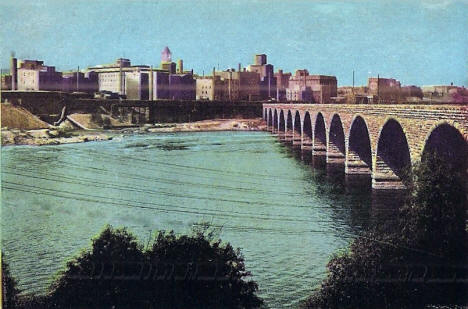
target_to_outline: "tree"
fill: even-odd
[[[128,274],[138,273],[139,265],[145,260],[141,245],[137,242],[136,238],[125,229],[115,229],[110,226],[106,226],[99,236],[93,240],[91,249],[84,251],[77,257],[68,262],[64,271],[60,272],[58,277],[50,289],[50,302],[59,307],[78,307],[82,306],[102,308],[114,306],[118,308],[132,307],[140,302],[139,293],[139,285],[133,280],[129,280]]]
[[[263,302],[255,294],[259,286],[253,281],[244,281],[244,279],[250,277],[251,273],[245,270],[244,259],[239,249],[235,250],[230,244],[223,244],[220,239],[214,241],[214,233],[206,227],[193,232],[190,236],[185,235],[177,236],[172,232],[159,232],[151,249],[147,254],[151,265],[157,265],[151,277],[156,278],[149,287],[149,293],[153,302],[164,308],[258,308]]]
[[[453,265],[467,265],[468,258],[467,249],[467,233],[465,228],[466,198],[462,174],[444,163],[441,159],[433,155],[427,155],[421,164],[416,165],[408,177],[409,183],[408,199],[399,214],[397,231],[389,232],[384,228],[375,227],[356,239],[346,252],[334,255],[327,265],[329,273],[319,289],[303,304],[303,308],[423,308],[427,304],[464,304],[468,302],[467,284],[460,281],[450,281],[455,275],[462,278],[467,278],[467,270],[463,267],[454,269]]]
[[[69,261],[52,286],[48,297],[49,307],[138,308],[257,308],[263,303],[255,294],[258,288],[254,281],[243,281],[251,274],[245,270],[244,261],[239,249],[235,250],[228,244],[222,244],[220,240],[213,241],[214,234],[207,228],[195,230],[192,235],[177,236],[172,232],[160,231],[146,251],[126,229],[117,229],[107,226],[99,236],[93,240],[92,248],[84,251],[77,257]]]
[[[2,284],[2,308],[15,308],[17,304],[19,291],[15,279],[11,276],[8,263],[6,262],[2,251],[1,258],[1,262]]]

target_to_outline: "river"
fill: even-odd
[[[193,225],[202,222],[209,222],[214,226],[222,226],[220,236],[222,240],[242,249],[247,268],[259,285],[259,294],[270,308],[287,308],[296,306],[299,301],[307,297],[326,275],[326,265],[332,254],[345,247],[369,223],[371,198],[368,189],[346,187],[343,173],[330,172],[315,160],[312,168],[309,157],[305,161],[267,132],[199,132],[184,133],[147,134],[126,136],[109,141],[41,147],[27,146],[2,147],[2,246],[13,275],[19,282],[19,287],[26,293],[43,293],[58,270],[64,267],[65,261],[90,245],[90,239],[100,232],[107,223],[117,227],[125,226],[144,243],[148,242],[151,234],[161,229],[184,233],[190,232]]]

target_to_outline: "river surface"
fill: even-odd
[[[349,190],[342,174],[328,171],[316,161],[301,160],[300,156],[267,132],[200,132],[192,133],[147,134],[120,137],[110,141],[38,147],[28,146],[1,147],[2,191],[2,246],[13,275],[19,282],[19,287],[26,293],[44,293],[56,271],[64,267],[65,261],[90,246],[90,239],[99,233],[107,223],[117,227],[125,226],[145,244],[156,230],[173,230],[177,233],[189,233],[194,224],[207,221],[216,226],[222,226],[220,236],[222,240],[242,249],[247,268],[259,285],[259,294],[270,308],[283,308],[294,307],[309,295],[326,275],[326,265],[332,254],[343,248],[368,224],[370,216],[370,195],[365,186]]]

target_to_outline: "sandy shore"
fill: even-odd
[[[187,123],[159,124],[151,125],[147,124],[143,126],[127,128],[117,128],[94,130],[75,130],[68,128],[53,128],[37,130],[25,130],[2,128],[1,132],[2,146],[11,145],[55,145],[71,143],[78,143],[82,142],[110,140],[117,136],[134,134],[153,133],[184,132],[215,131],[258,131],[265,130],[265,124],[261,118],[253,119],[216,119]]]

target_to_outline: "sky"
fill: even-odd
[[[12,51],[21,59],[38,59],[63,71],[114,62],[119,57],[129,58],[135,64],[159,65],[162,48],[169,46],[175,59],[183,59],[185,69],[192,69],[199,74],[211,72],[213,67],[223,69],[251,64],[256,53],[268,54],[268,62],[288,73],[305,67],[312,74],[336,75],[339,86],[352,84],[352,72],[355,71],[355,85],[366,85],[368,76],[394,77],[406,85],[454,84],[468,86],[468,0],[271,0],[82,0],[1,0],[0,5],[0,67],[9,69],[9,58]]]

